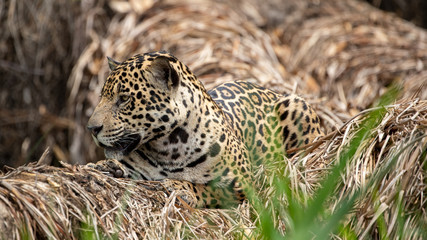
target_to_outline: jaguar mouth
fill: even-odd
[[[131,152],[135,150],[139,145],[141,140],[141,136],[138,134],[133,134],[131,135],[127,135],[123,137],[123,139],[113,143],[112,146],[102,146],[107,150],[112,151],[121,152],[124,154],[122,155],[127,155]]]

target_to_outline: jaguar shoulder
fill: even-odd
[[[123,62],[119,62],[109,59],[111,71],[102,89],[100,101],[88,122],[88,126],[97,145],[103,147],[108,160],[100,162],[96,165],[116,176],[169,182],[172,189],[186,189],[194,193],[199,207],[221,207],[226,203],[244,200],[246,190],[252,182],[252,168],[275,155],[285,153],[288,149],[303,146],[311,142],[318,136],[322,135],[319,118],[306,101],[295,95],[281,95],[246,81],[239,81],[224,83],[208,92],[189,68],[168,52],[154,52],[135,56]]]

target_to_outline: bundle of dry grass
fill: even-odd
[[[427,33],[423,30],[390,14],[379,11],[367,4],[356,1],[321,1],[316,4],[310,4],[304,1],[296,1],[291,4],[294,8],[273,33],[281,40],[283,44],[291,49],[290,54],[280,58],[289,72],[299,72],[303,75],[307,74],[317,80],[320,87],[319,96],[327,96],[332,103],[340,110],[357,112],[372,105],[375,99],[379,97],[391,83],[398,82],[404,86],[402,98],[409,98],[419,92],[420,99],[427,99]]]
[[[360,198],[353,213],[349,217],[349,224],[359,237],[363,239],[368,236],[375,238],[379,237],[378,220],[382,216],[388,237],[392,239],[398,238],[402,230],[398,225],[397,219],[403,216],[398,215],[405,212],[405,239],[418,239],[421,229],[417,229],[419,221],[427,221],[427,213],[421,210],[426,208],[427,201],[424,197],[427,191],[425,166],[427,162],[426,152],[427,146],[427,101],[417,98],[402,100],[395,104],[385,107],[387,111],[375,128],[369,129],[369,136],[362,141],[354,155],[347,159],[346,171],[342,175],[342,181],[332,208],[337,207],[337,203],[361,187],[364,192]],[[326,144],[322,146],[315,152],[301,158],[294,158],[289,168],[295,170],[290,172],[294,178],[292,182],[294,189],[302,188],[306,192],[314,188],[324,173],[324,167],[329,168],[335,164],[359,131],[362,123],[371,112],[378,108],[365,110],[326,137]],[[296,166],[305,166],[304,171],[295,171]],[[331,164],[319,167],[319,162],[330,162]],[[306,184],[301,188],[301,182]]]
[[[68,93],[67,103],[59,106],[67,118],[59,118],[44,108],[36,105],[47,136],[50,140],[55,158],[75,163],[102,159],[103,155],[95,146],[85,130],[87,119],[98,100],[98,95],[108,72],[106,55],[121,61],[137,53],[163,49],[170,51],[190,67],[208,88],[225,81],[237,79],[248,79],[281,92],[294,91],[312,95],[305,95],[318,111],[325,129],[337,129],[326,136],[324,145],[313,144],[305,156],[301,154],[286,160],[285,173],[290,179],[291,188],[297,195],[302,193],[309,197],[319,186],[319,181],[335,163],[358,131],[358,127],[371,110],[367,109],[392,82],[399,82],[405,90],[397,103],[387,108],[387,113],[378,126],[370,130],[372,134],[364,142],[348,164],[336,198],[330,201],[337,202],[360,187],[365,188],[366,195],[360,199],[356,209],[348,217],[350,226],[359,237],[378,236],[378,219],[386,223],[388,235],[392,238],[397,235],[399,210],[407,215],[405,228],[415,232],[417,219],[426,219],[425,181],[427,114],[426,91],[427,38],[425,32],[405,22],[355,1],[323,1],[310,4],[306,1],[272,1],[258,12],[253,3],[236,10],[229,3],[173,1],[126,1],[112,0],[87,9],[83,17],[85,25],[74,38],[82,37],[82,32],[90,36],[89,43],[78,57],[67,83]],[[195,237],[220,239],[246,236],[259,238],[259,232],[254,229],[259,220],[251,205],[246,203],[233,210],[201,210],[188,208],[178,198],[179,194],[153,190],[159,188],[159,183],[110,178],[94,170],[66,165],[64,169],[38,165],[23,167],[0,176],[0,232],[12,233],[13,237],[80,238],[88,234],[138,239]],[[271,182],[277,172],[267,166],[260,168],[255,180],[260,185]],[[365,184],[384,166],[389,167],[385,177],[369,186]],[[31,116],[24,112],[0,111],[1,120],[16,116],[26,119]],[[286,230],[286,219],[275,218],[276,226],[282,231]],[[275,190],[267,184],[259,193],[267,197]],[[51,127],[62,129],[52,141]],[[268,34],[260,29],[259,25],[268,25]],[[261,14],[269,9],[273,14]]]
[[[67,79],[70,74],[76,60],[87,43],[87,36],[86,27],[93,29],[100,33],[105,32],[106,15],[102,9],[106,1],[70,1],[66,0],[50,1],[45,0],[23,1],[12,0],[0,2],[0,45],[0,165],[18,166],[36,159],[40,156],[47,145],[52,147],[54,159],[68,160],[68,131],[74,131],[74,124],[65,123],[67,116],[66,104],[67,86]]]
[[[150,190],[161,187],[157,182],[138,181],[110,178],[101,173],[86,167],[66,165],[61,169],[44,165],[32,165],[19,168],[1,177],[0,184],[0,237],[6,239],[87,239],[111,237],[115,236],[121,239],[163,239],[167,237],[175,240],[186,236],[221,239],[232,236],[232,230],[250,222],[244,212],[235,213],[223,210],[201,210],[188,208],[181,204],[175,193],[168,196],[163,192]]]

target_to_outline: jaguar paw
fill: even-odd
[[[87,164],[87,166],[95,169],[102,172],[107,175],[117,178],[125,178],[129,177],[129,173],[123,165],[118,161],[114,159],[109,159],[105,160],[102,160],[95,163],[91,163]]]

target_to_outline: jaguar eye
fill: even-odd
[[[128,101],[130,98],[128,95],[121,95],[119,96],[118,105],[119,105]]]

